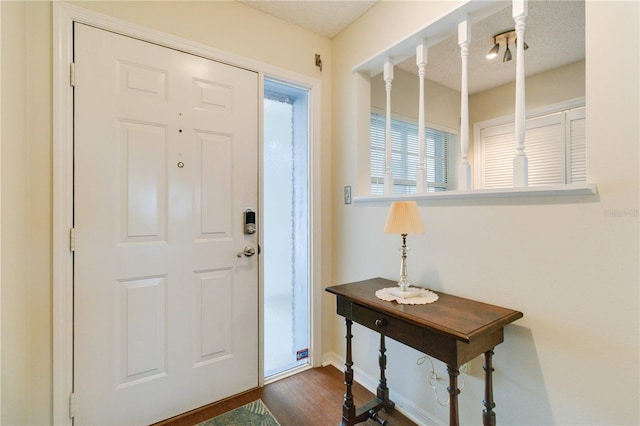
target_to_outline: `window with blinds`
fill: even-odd
[[[391,123],[392,171],[394,179],[393,194],[407,194],[416,192],[416,176],[419,164],[418,127],[416,123],[392,118]],[[429,191],[443,191],[452,189],[455,164],[455,155],[458,137],[456,134],[427,127],[425,127],[425,182],[424,187]],[[385,145],[385,134],[386,116],[372,112],[370,124],[370,159],[371,181],[371,195],[383,195],[386,160]]]
[[[528,119],[526,123],[525,152],[528,158],[528,186],[534,186],[586,182],[586,146],[585,127],[586,123],[585,108],[582,107]],[[480,139],[476,145],[476,167],[478,179],[477,188],[507,188],[513,186],[513,160],[515,153],[515,133],[514,122],[505,124],[480,128]]]

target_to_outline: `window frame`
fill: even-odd
[[[527,122],[531,120],[543,119],[547,116],[565,112],[563,121],[565,128],[563,129],[564,141],[564,145],[562,149],[562,160],[564,168],[564,182],[552,184],[556,186],[561,185],[569,185],[573,184],[569,176],[571,168],[569,151],[570,147],[570,140],[566,137],[568,117],[570,114],[583,108],[585,118],[586,120],[586,97],[582,97],[548,105],[538,108],[532,109],[527,111],[526,118]],[[473,188],[479,190],[508,190],[513,188],[513,186],[498,188],[485,188],[483,185],[483,163],[482,158],[483,150],[481,134],[482,130],[501,127],[503,126],[514,125],[515,117],[513,113],[509,115],[503,116],[479,122],[473,124],[474,133],[473,146]],[[544,188],[546,185],[531,185],[527,188]],[[513,156],[516,152],[515,141],[514,140],[513,151]],[[525,155],[527,152],[527,145],[525,142]],[[580,182],[579,185],[585,185],[587,182]]]
[[[446,154],[444,158],[445,164],[445,182],[425,182],[425,192],[448,192],[457,190],[457,172],[459,144],[459,129],[454,129],[428,122],[425,122],[425,133],[429,130],[443,134],[449,134],[455,136],[455,142],[447,141]],[[369,137],[368,141],[369,151],[369,194],[374,195],[384,195],[380,193],[374,193],[372,185],[384,185],[384,173],[380,176],[374,176],[371,165],[373,148],[372,128],[373,115],[379,116],[383,125],[381,129],[384,134],[385,130],[384,125],[386,119],[386,112],[379,108],[371,107],[369,115]],[[411,168],[404,164],[407,171],[407,179],[394,179],[394,195],[416,195],[416,176],[410,177]],[[418,127],[418,119],[396,113],[391,113],[392,127],[394,121],[402,123],[401,132],[407,132],[407,124]],[[392,163],[394,155],[399,154],[406,162],[413,154],[408,151],[406,137],[401,142],[406,149],[400,151],[392,150]],[[404,186],[409,191],[397,193],[395,189],[397,185]],[[425,168],[427,168],[429,159],[428,150],[425,146]],[[414,157],[419,158],[419,150]],[[425,143],[427,143],[427,135],[425,135]]]

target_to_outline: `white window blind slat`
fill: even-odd
[[[513,186],[513,161],[515,142],[515,132],[505,132],[504,129],[494,129],[497,131],[488,131],[486,136],[483,135],[485,129],[483,129],[482,136],[482,187],[487,188],[504,188]]]
[[[529,162],[529,173],[528,182],[529,186],[538,186],[564,183],[565,175],[564,140],[564,115],[561,113],[540,118],[528,120],[525,142],[525,149]]]
[[[568,183],[586,182],[586,119],[585,108],[581,108],[576,110],[572,111],[567,114],[567,120],[568,124],[567,129],[568,134],[567,138],[569,146],[568,153],[570,161],[568,168]]]
[[[528,160],[528,186],[537,186],[586,181],[586,139],[584,134],[585,120],[583,107],[581,113],[575,113],[579,110],[563,111],[527,120],[526,126],[525,149]],[[515,132],[513,123],[481,129],[479,143],[481,188],[504,188],[513,186],[513,161],[515,154]]]
[[[394,178],[394,193],[403,194],[416,192],[416,177],[419,164],[419,148],[418,127],[416,123],[391,118],[392,173]],[[425,158],[426,178],[425,187],[429,190],[446,190],[449,184],[450,144],[457,144],[457,135],[450,133],[430,128],[425,128]],[[372,112],[371,116],[370,149],[371,194],[382,194],[384,187],[384,179],[386,163],[385,138],[385,127],[386,117]]]

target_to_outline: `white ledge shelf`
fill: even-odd
[[[354,203],[386,201],[413,200],[434,200],[490,198],[517,198],[571,196],[590,196],[597,195],[597,188],[595,184],[569,184],[561,185],[516,188],[488,189],[482,189],[466,191],[453,191],[429,192],[418,194],[379,195],[369,196],[358,196],[353,198]]]

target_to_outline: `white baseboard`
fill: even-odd
[[[395,404],[395,409],[414,422],[419,425],[426,426],[436,426],[446,424],[449,422],[444,422],[438,419],[430,413],[417,406],[397,389],[389,389],[392,394],[392,399]],[[353,379],[375,395],[378,384],[378,377],[371,376],[364,371],[355,366],[353,367],[354,375]],[[344,371],[345,358],[333,352],[323,354],[322,361],[322,366],[332,365],[340,371]]]
[[[339,356],[334,352],[324,353],[322,359],[322,365],[323,367],[331,365],[340,370],[343,371],[344,367],[344,362],[345,362],[344,358]]]

